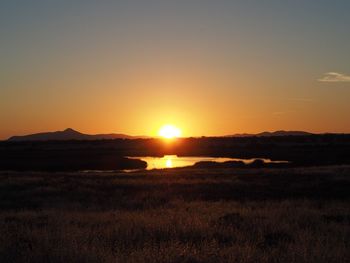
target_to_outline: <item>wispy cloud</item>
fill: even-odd
[[[341,73],[333,72],[327,72],[329,73],[325,73],[323,77],[319,79],[318,80],[318,81],[323,82],[350,82],[350,76]]]

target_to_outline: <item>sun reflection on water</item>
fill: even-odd
[[[166,168],[172,168],[173,166],[172,160],[173,159],[169,158],[167,160],[166,158],[166,163],[165,164]]]
[[[247,164],[253,162],[256,158],[246,159],[235,158],[217,157],[207,157],[203,156],[199,157],[191,156],[185,156],[179,157],[176,155],[165,155],[162,157],[153,157],[149,156],[143,157],[130,157],[128,158],[140,159],[147,162],[147,170],[157,169],[172,168],[191,166],[200,161],[218,162],[237,161],[241,161]],[[265,161],[263,162],[270,163],[270,162],[274,163],[287,162],[285,161],[272,161],[269,159],[261,159]]]

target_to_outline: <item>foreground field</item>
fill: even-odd
[[[334,166],[330,167],[275,169],[183,169],[128,173],[28,173],[0,172],[0,262],[189,262],[349,262],[350,255],[350,166]]]

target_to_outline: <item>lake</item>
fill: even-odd
[[[157,169],[172,168],[191,166],[198,162],[205,161],[218,162],[237,161],[241,161],[247,164],[252,162],[257,159],[262,160],[267,163],[284,163],[287,161],[272,161],[271,159],[257,158],[246,159],[236,158],[213,157],[179,157],[176,155],[166,155],[162,157],[130,157],[128,158],[140,159],[147,162],[147,170]]]

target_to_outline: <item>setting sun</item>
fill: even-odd
[[[159,136],[163,137],[164,138],[170,139],[178,137],[182,136],[181,135],[181,130],[178,128],[172,125],[163,125],[159,131]]]

